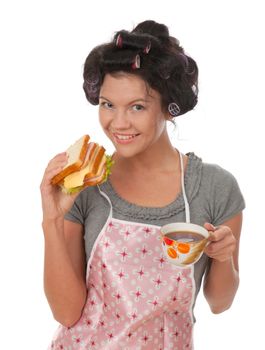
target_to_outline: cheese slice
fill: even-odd
[[[84,162],[85,166],[84,166],[78,171],[71,174],[64,178],[64,187],[67,189],[83,186],[85,176],[90,177],[88,176],[93,176],[97,175],[93,173],[93,169],[95,160],[97,156],[101,149],[101,147],[96,144],[91,143],[91,145],[89,144],[88,154],[87,152],[86,160],[90,159],[89,160]]]
[[[99,165],[98,170],[96,174],[85,177],[84,181],[84,185],[87,186],[93,185],[96,184],[100,184],[105,179],[106,169],[106,156],[104,155]]]

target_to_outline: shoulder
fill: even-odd
[[[91,201],[92,199],[96,199],[99,195],[99,191],[97,186],[89,186],[91,187],[87,187],[81,191],[77,197],[76,201]]]
[[[90,186],[92,187],[87,187],[79,193],[78,197],[76,199],[75,203],[86,211],[98,206],[102,204],[105,200],[101,194],[98,186]]]
[[[221,192],[225,189],[231,190],[238,187],[238,183],[236,177],[228,170],[219,165],[211,163],[202,163],[202,181],[206,186],[214,188],[216,191],[220,191]]]
[[[217,164],[211,163],[206,163],[202,162],[202,168],[203,176],[207,179],[211,180],[217,183],[221,181],[221,182],[225,181],[234,181],[235,179],[235,177],[231,172]]]
[[[226,185],[230,183],[235,183],[236,179],[234,175],[229,171],[218,164],[205,162],[199,157],[195,154],[191,152],[187,154],[189,161],[189,171],[196,174],[197,178],[199,175],[200,177],[201,186],[205,186],[209,189],[211,186]]]
[[[105,204],[104,203],[104,199],[101,195],[99,190],[97,186],[92,186],[84,189],[78,194],[72,207],[68,213],[66,215],[66,219],[68,219],[74,221],[78,220],[76,221],[83,223],[85,219],[91,211],[100,207]]]
[[[201,202],[205,201],[208,206],[208,212],[210,213],[211,221],[214,225],[218,225],[233,217],[245,208],[245,202],[236,178],[231,172],[219,165],[211,163],[206,163],[201,160],[201,175],[199,191],[199,195]]]
[[[200,183],[199,187],[200,193],[205,197],[215,199],[219,201],[223,198],[227,198],[232,196],[232,198],[237,197],[242,199],[242,196],[238,182],[235,176],[228,170],[217,164],[205,162],[200,158],[193,153],[188,154],[191,162],[194,162],[200,165],[200,173],[197,172],[196,176],[200,175]],[[194,171],[194,166],[192,167]]]

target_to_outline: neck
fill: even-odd
[[[128,158],[123,157],[116,153],[114,154],[113,158],[115,162],[115,168],[119,169],[120,172],[123,168],[127,172],[139,172],[139,170],[142,172],[146,171],[150,172],[159,170],[162,171],[170,171],[179,167],[179,155],[176,149],[172,145],[170,141],[167,132],[159,138],[159,142],[157,142],[143,152],[132,157]]]

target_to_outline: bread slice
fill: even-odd
[[[67,176],[72,173],[78,171],[82,166],[85,160],[88,148],[88,143],[90,138],[88,135],[84,135],[73,144],[65,151],[68,155],[68,161],[61,172],[54,176],[51,182],[53,185],[58,184]]]
[[[83,173],[85,174],[84,179],[85,180],[89,179],[97,175],[99,169],[100,163],[101,165],[103,158],[105,162],[105,151],[104,147],[100,146],[97,144],[93,144],[93,150],[92,155],[89,162],[89,166],[85,172]]]
[[[102,168],[106,160],[104,147],[98,145],[98,144],[91,142],[89,145],[86,157],[84,162],[80,169],[70,174],[64,178],[63,186],[67,189],[70,189],[83,186],[85,184],[86,186],[86,180],[93,178],[98,175],[99,168]]]

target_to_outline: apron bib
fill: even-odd
[[[192,310],[195,292],[194,269],[193,265],[189,267],[181,268],[169,263],[164,256],[160,239],[160,227],[133,222],[119,220],[112,217],[112,206],[109,217],[95,243],[87,267],[87,276],[86,280],[88,291],[87,301],[80,319],[74,326],[69,328],[60,326],[49,349],[54,350],[97,350],[173,350],[193,349],[192,333],[193,327],[193,315]],[[103,196],[111,203],[108,197],[100,191]]]

